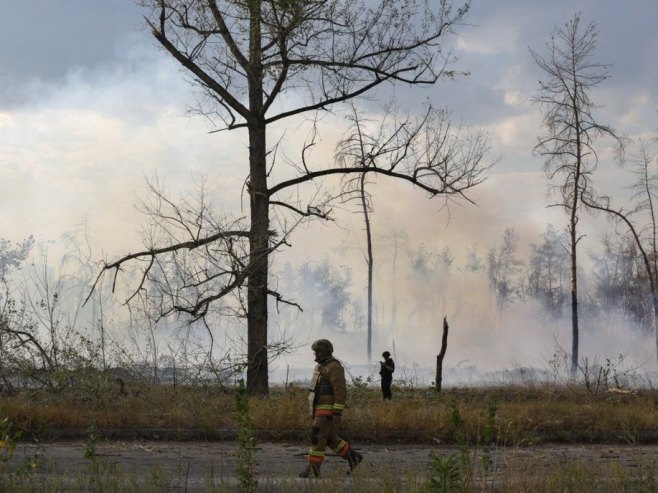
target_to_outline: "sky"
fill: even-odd
[[[244,134],[214,133],[207,119],[189,113],[197,96],[186,75],[158,46],[144,25],[143,10],[130,0],[2,0],[3,14],[0,19],[0,237],[17,242],[33,234],[39,243],[56,245],[61,236],[86,223],[98,248],[97,258],[111,258],[139,248],[140,216],[134,205],[144,196],[145,178],[159,175],[174,192],[190,189],[204,179],[211,195],[225,208],[244,213],[240,195],[246,172],[243,164],[247,150]],[[652,138],[658,134],[658,29],[658,3],[654,0],[628,0],[621,5],[617,0],[473,0],[470,15],[451,40],[458,61],[456,67],[470,72],[469,76],[441,82],[421,92],[397,88],[399,98],[420,97],[437,106],[448,106],[457,120],[488,132],[498,161],[486,181],[470,195],[477,205],[453,204],[447,211],[442,201],[429,201],[424,195],[382,183],[375,197],[375,227],[387,232],[402,226],[418,245],[449,246],[460,263],[471,246],[488,249],[501,239],[505,228],[514,227],[524,244],[537,241],[548,223],[564,228],[565,218],[557,209],[545,207],[549,203],[541,159],[531,152],[542,130],[540,109],[531,101],[542,75],[529,53],[529,47],[544,55],[553,29],[566,23],[576,13],[599,26],[596,62],[609,64],[610,77],[593,92],[598,120],[633,138]],[[357,252],[347,261],[358,265],[362,227],[355,215],[345,213],[339,226],[314,225],[294,238],[288,259],[311,259],[347,251]],[[629,174],[607,159],[602,162],[596,182],[602,192],[625,195]],[[593,245],[608,225],[592,219],[583,223],[583,232]],[[285,133],[290,140],[307,132],[303,123]],[[502,358],[497,365],[513,364],[511,358]]]

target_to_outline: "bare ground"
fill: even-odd
[[[91,458],[85,458],[85,451],[89,451],[89,443],[82,441],[59,441],[34,445],[19,444],[11,458],[12,468],[28,462],[39,453],[41,458],[37,467],[29,471],[32,478],[41,477],[46,484],[54,478],[67,478],[70,483],[93,472],[106,480],[110,475],[120,476],[124,482],[135,484],[166,484],[165,491],[203,492],[210,489],[208,485],[221,485],[214,491],[232,491],[238,484],[234,442],[109,441],[97,443]],[[629,474],[650,470],[652,477],[658,477],[658,445],[542,445],[540,446],[495,448],[488,452],[492,464],[486,473],[480,471],[487,483],[500,482],[510,471],[537,474],[577,464],[602,470],[625,471]],[[402,477],[409,474],[426,477],[430,450],[442,457],[458,454],[460,450],[456,446],[374,445],[360,446],[355,446],[364,456],[364,461],[354,473],[353,478]],[[295,478],[304,465],[307,446],[298,444],[272,443],[260,443],[254,450],[256,477],[260,485],[257,491],[281,491],[281,483],[299,483],[298,491],[308,490],[307,482]],[[323,477],[340,478],[346,483],[345,491],[349,490],[350,479],[345,475],[346,463],[336,456],[329,456],[323,467]],[[471,461],[481,469],[481,456],[488,453],[483,450],[471,450]]]

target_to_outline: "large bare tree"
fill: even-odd
[[[597,107],[590,97],[591,91],[608,77],[607,66],[592,61],[595,50],[598,32],[594,22],[582,26],[580,14],[576,14],[562,27],[555,29],[548,44],[548,55],[545,57],[530,49],[531,54],[546,78],[539,81],[540,89],[534,101],[540,104],[544,112],[543,124],[546,129],[546,135],[539,137],[535,150],[540,155],[545,157],[544,169],[551,184],[560,194],[561,200],[557,205],[565,208],[570,216],[568,228],[570,245],[572,338],[571,371],[574,376],[578,369],[579,337],[577,259],[577,247],[580,237],[578,231],[579,214],[582,194],[591,193],[591,179],[598,163],[598,157],[594,145],[596,138],[606,135],[618,140],[613,130],[609,127],[598,123],[593,113]]]
[[[480,181],[484,162],[481,155],[463,156],[439,155],[393,167],[373,166],[357,163],[351,167],[336,166],[326,160],[323,166],[313,168],[307,158],[310,141],[292,169],[295,176],[271,173],[274,162],[267,143],[267,126],[303,113],[322,111],[370,92],[382,85],[405,84],[424,87],[457,74],[448,68],[453,56],[444,48],[446,36],[464,20],[470,5],[454,6],[451,0],[379,0],[363,2],[351,0],[139,0],[148,10],[147,21],[157,42],[191,74],[205,96],[199,109],[203,114],[220,119],[226,130],[245,129],[248,134],[249,151],[246,187],[249,199],[249,217],[243,222],[200,213],[205,207],[196,207],[196,215],[163,200],[175,215],[161,219],[160,226],[176,230],[176,235],[161,234],[157,243],[152,237],[146,249],[106,264],[104,271],[122,269],[126,263],[139,262],[143,280],[135,294],[144,295],[146,284],[155,281],[169,293],[163,312],[182,311],[197,319],[203,318],[211,305],[236,290],[247,322],[247,388],[250,395],[268,393],[268,296],[284,300],[268,283],[269,255],[286,242],[287,231],[272,232],[271,214],[287,214],[298,217],[329,217],[325,202],[299,203],[294,192],[299,186],[333,175],[376,173],[405,181],[432,195],[462,194]],[[181,287],[175,287],[176,277],[166,277],[167,272],[182,272],[183,254],[205,259],[202,267],[188,269]],[[163,258],[168,258],[168,268],[162,268]],[[246,284],[246,300],[241,294]],[[185,266],[195,265],[187,258]]]

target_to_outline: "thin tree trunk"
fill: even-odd
[[[575,376],[577,372],[578,366],[579,336],[578,298],[577,295],[577,264],[576,249],[575,226],[575,222],[572,221],[571,232],[571,290],[572,324],[572,344],[571,367],[571,375]]]
[[[571,374],[573,378],[576,375],[578,367],[579,349],[579,328],[578,305],[577,262],[577,226],[578,218],[577,213],[579,205],[579,199],[581,192],[581,175],[583,163],[583,153],[581,137],[581,122],[580,113],[578,109],[577,96],[579,93],[577,78],[574,78],[573,84],[572,103],[575,131],[576,161],[570,222],[571,243],[572,305],[572,345]],[[575,64],[575,60],[572,56],[572,73],[578,73]]]
[[[577,291],[572,290],[571,296],[572,300],[572,350],[571,367],[571,371],[572,377],[576,375],[578,367],[579,336],[578,310]]]
[[[366,174],[362,173],[360,183],[361,200],[366,228],[367,248],[368,284],[367,282],[367,360],[369,365],[372,360],[372,336],[373,286],[373,270],[374,262],[372,248],[372,243],[371,228],[367,201],[365,193],[365,180]]]
[[[656,357],[658,362],[658,328],[657,324],[658,320],[658,295],[655,285],[652,286],[652,290],[653,314],[653,322],[655,335],[656,351]]]
[[[392,307],[391,312],[391,329],[393,330],[397,324],[397,267],[398,245],[398,237],[396,232],[394,235],[394,250],[392,262],[393,272],[392,300],[391,303]]]

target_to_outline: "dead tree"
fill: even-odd
[[[594,147],[595,138],[607,135],[619,141],[611,127],[599,124],[594,117],[593,111],[596,107],[590,96],[590,92],[608,77],[606,65],[591,62],[595,49],[598,32],[594,23],[590,23],[582,29],[580,15],[576,14],[564,27],[555,29],[548,47],[549,52],[546,58],[531,50],[531,54],[547,79],[539,81],[540,90],[534,101],[540,104],[544,112],[543,122],[548,134],[539,138],[535,151],[546,159],[544,170],[553,187],[560,195],[561,201],[554,205],[564,207],[570,216],[568,228],[570,243],[571,277],[572,337],[571,373],[574,377],[578,369],[579,339],[577,257],[577,247],[581,237],[578,232],[579,213],[581,208],[581,196],[592,191],[591,179],[598,163],[598,156]]]
[[[443,329],[442,338],[441,349],[436,359],[435,388],[437,392],[441,392],[442,386],[442,382],[443,362],[447,349],[448,331],[449,327],[447,321],[447,317],[444,317],[443,322]]]
[[[293,223],[304,218],[327,218],[330,211],[325,203],[299,203],[296,192],[304,183],[319,182],[323,177],[373,172],[406,181],[432,195],[462,194],[477,183],[482,157],[473,156],[461,163],[447,155],[403,170],[361,166],[342,168],[326,162],[314,169],[304,155],[291,168],[295,175],[274,173],[273,155],[266,142],[269,125],[308,112],[327,110],[389,84],[428,86],[443,78],[459,75],[447,68],[454,58],[444,46],[446,36],[465,19],[470,4],[455,7],[450,0],[378,0],[373,3],[348,0],[139,0],[148,10],[147,19],[154,38],[194,79],[204,95],[199,110],[203,115],[221,120],[223,130],[245,129],[248,134],[249,150],[246,184],[250,212],[237,229],[203,230],[193,220],[175,236],[160,235],[164,241],[105,265],[104,271],[119,271],[127,263],[140,263],[142,282],[134,291],[145,296],[151,270],[163,256],[200,250],[215,260],[226,250],[230,257],[222,263],[221,278],[211,276],[184,286],[200,295],[169,304],[196,319],[204,317],[212,303],[239,289],[237,310],[247,319],[247,390],[251,395],[268,393],[268,298],[283,299],[269,283],[269,256],[286,244],[288,231],[273,231],[270,214],[294,216]],[[177,279],[162,284],[173,294]],[[213,244],[217,241],[223,246],[216,252]]]
[[[584,194],[582,200],[584,205],[592,210],[601,211],[609,215],[613,220],[622,224],[628,229],[628,234],[637,248],[641,258],[641,263],[645,272],[653,310],[652,317],[652,324],[655,337],[656,355],[658,360],[658,244],[656,239],[658,235],[658,226],[656,216],[655,196],[658,191],[658,177],[650,171],[657,160],[658,152],[650,148],[646,142],[640,141],[638,145],[638,154],[633,158],[637,180],[634,186],[636,203],[633,209],[626,211],[621,208],[614,208],[609,197],[600,197],[594,198]]]
[[[373,324],[372,318],[374,257],[373,252],[371,214],[371,195],[366,192],[366,179],[369,173],[375,173],[383,169],[422,175],[426,166],[444,159],[463,164],[446,171],[451,181],[457,183],[466,179],[473,183],[483,181],[489,166],[482,161],[489,148],[488,137],[481,132],[465,130],[452,124],[450,112],[445,109],[436,109],[429,106],[418,119],[405,118],[401,121],[394,111],[388,111],[377,123],[361,117],[355,109],[350,118],[352,122],[348,135],[339,145],[337,155],[338,164],[346,169],[363,169],[360,175],[347,177],[343,200],[358,200],[363,215],[366,232],[366,261],[368,272],[367,295],[368,305],[367,328],[367,358],[371,361]],[[454,194],[464,199],[462,193]]]

